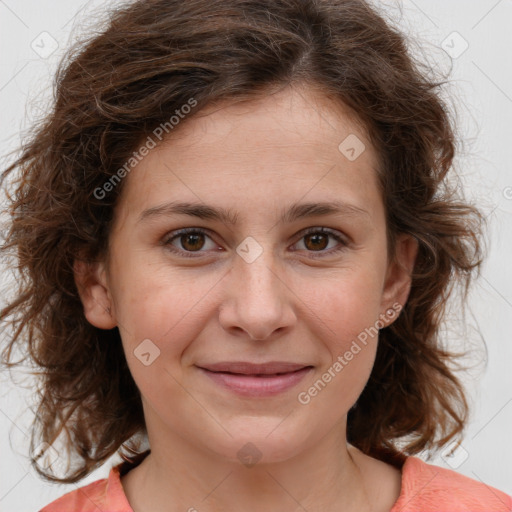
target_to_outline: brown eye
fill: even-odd
[[[169,234],[162,242],[172,252],[177,253],[186,257],[195,255],[200,256],[208,250],[217,248],[217,246],[212,240],[205,230],[198,228],[187,228],[181,230],[175,231]],[[210,247],[208,247],[207,240],[210,240]]]
[[[185,228],[185,229],[174,231],[161,241],[172,252],[187,257],[201,256],[202,254],[219,248],[213,241],[206,231],[200,228]],[[302,243],[305,247],[299,249],[307,252],[309,256],[314,258],[332,255],[346,249],[349,244],[346,240],[335,231],[324,228],[311,228],[304,234],[298,243]],[[331,241],[337,242],[334,246],[329,248]],[[211,245],[209,248],[207,240],[210,240]]]
[[[325,249],[328,245],[329,241],[329,235],[322,233],[312,233],[314,234],[309,234],[304,237],[306,247],[311,250],[321,250]]]
[[[303,244],[305,250],[309,256],[315,258],[333,255],[334,254],[346,249],[349,244],[338,232],[325,228],[309,228],[302,236],[298,244]],[[334,246],[328,249],[331,239],[337,242]]]
[[[198,250],[202,248],[204,244],[204,234],[200,233],[191,233],[189,234],[184,234],[179,236],[178,238],[181,242],[181,247],[188,251],[194,251]]]

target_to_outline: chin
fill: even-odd
[[[274,416],[271,421],[265,422],[265,428],[248,428],[246,420],[243,435],[240,430],[236,430],[231,427],[228,431],[239,433],[233,437],[225,436],[221,444],[216,443],[210,448],[231,463],[235,463],[250,467],[259,464],[279,463],[290,459],[297,455],[304,447],[305,440],[303,435],[297,435],[281,425],[283,418],[277,420]]]

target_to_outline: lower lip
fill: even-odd
[[[274,396],[290,389],[298,384],[313,368],[307,367],[297,371],[279,375],[265,376],[261,376],[234,374],[219,372],[214,372],[201,368],[199,369],[215,382],[239,395],[253,397],[261,397]]]

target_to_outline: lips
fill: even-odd
[[[248,362],[222,362],[218,363],[203,365],[199,367],[212,372],[218,372],[245,375],[260,376],[285,374],[297,371],[310,366],[308,365],[286,362],[270,362],[261,364],[257,364]]]
[[[224,362],[199,366],[199,370],[209,379],[224,389],[243,397],[262,398],[275,396],[293,388],[312,370],[314,366],[287,362],[271,362],[260,364],[245,362]]]

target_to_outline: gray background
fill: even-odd
[[[451,456],[445,452],[429,462],[450,468],[512,494],[512,445],[510,438],[512,423],[512,346],[510,333],[512,312],[512,273],[510,267],[512,251],[512,177],[510,151],[512,144],[512,60],[509,55],[512,44],[512,0],[420,0],[399,2],[388,0],[376,1],[403,30],[420,43],[410,42],[415,54],[422,47],[424,56],[437,68],[451,71],[447,96],[459,120],[459,131],[464,140],[457,162],[459,177],[467,198],[476,202],[485,213],[489,223],[489,254],[480,279],[473,286],[468,317],[461,318],[455,305],[452,324],[446,325],[446,339],[453,348],[474,349],[469,361],[474,366],[463,378],[469,392],[473,414],[462,444]],[[0,121],[0,155],[4,155],[19,144],[19,132],[46,110],[51,93],[51,78],[60,57],[75,36],[79,36],[92,13],[108,4],[99,1],[57,0],[0,0]],[[116,457],[78,484],[56,485],[43,482],[30,467],[27,458],[33,398],[27,373],[16,372],[11,377],[5,372],[0,375],[0,511],[34,511],[70,490],[106,476]],[[4,268],[0,271],[3,294],[8,284]],[[482,348],[482,336],[487,345],[488,353]]]

